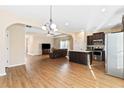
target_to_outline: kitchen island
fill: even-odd
[[[72,62],[78,63],[81,64],[88,65],[92,64],[92,52],[90,51],[80,51],[74,50],[70,50],[69,53],[69,61]]]

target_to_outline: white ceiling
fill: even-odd
[[[60,32],[61,31],[92,31],[97,30],[108,27],[113,26],[119,24],[121,24],[122,16],[124,13],[124,6],[53,6],[53,20]],[[1,6],[0,9],[3,9],[9,11],[13,13],[19,17],[23,18],[27,18],[35,21],[41,24],[41,26],[45,24],[45,23],[49,21],[49,6]]]

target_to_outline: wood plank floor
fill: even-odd
[[[79,88],[83,87],[88,88],[98,88],[98,87],[102,88],[107,87],[105,88],[112,87],[124,87],[124,80],[107,75],[104,72],[104,68],[103,64],[100,63],[100,64],[89,67],[84,65],[78,64],[71,62],[69,62],[67,58],[53,59],[49,59],[49,57],[47,56],[28,56],[27,58],[27,62],[25,66],[24,65],[16,67],[11,68],[7,68],[7,75],[2,77],[0,77],[0,87],[4,87],[15,88],[19,87],[28,88],[32,87],[35,88],[56,88],[60,87],[58,88]]]

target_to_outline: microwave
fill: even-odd
[[[103,45],[104,43],[103,44],[103,39],[96,39],[98,40],[93,40],[93,45]]]

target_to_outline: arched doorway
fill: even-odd
[[[7,56],[7,60],[6,67],[10,67],[20,65],[25,64],[25,25],[23,24],[16,24],[9,26],[6,31],[6,42]]]

